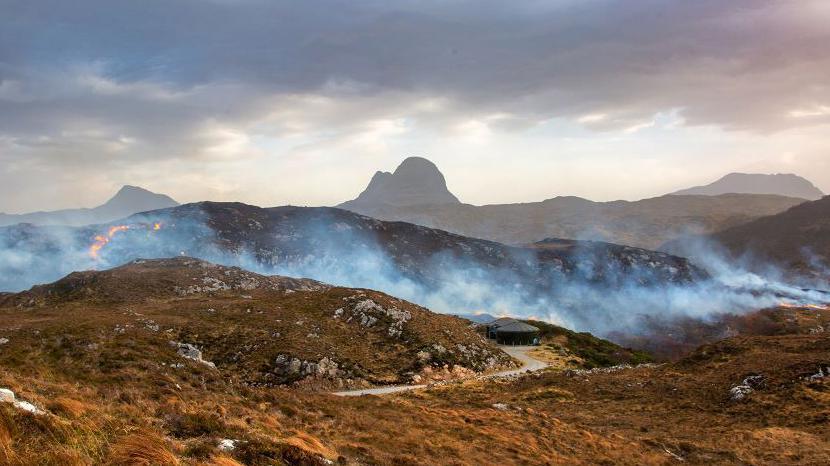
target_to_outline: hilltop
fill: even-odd
[[[433,205],[460,204],[459,199],[448,190],[445,178],[434,163],[422,157],[409,157],[402,162],[393,173],[377,171],[372,178],[367,187],[356,199],[337,205],[341,208],[353,210],[359,206],[386,205],[400,206],[417,205]]]

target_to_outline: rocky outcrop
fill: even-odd
[[[366,189],[354,200],[343,203],[338,207],[349,209],[359,206],[376,205],[406,206],[460,204],[460,200],[448,190],[444,176],[432,162],[424,158],[418,157],[411,157],[404,160],[393,173],[383,172],[378,172],[374,175]]]
[[[15,393],[11,390],[4,388],[0,388],[0,403],[8,403],[13,405],[16,409],[36,415],[45,414],[42,410],[33,404],[29,402],[17,399]]]
[[[189,359],[198,363],[203,364],[211,368],[216,368],[215,364],[212,362],[204,359],[201,350],[191,344],[172,341],[169,344],[176,349],[179,356]]]
[[[760,375],[752,375],[744,378],[742,382],[734,387],[730,388],[729,392],[730,400],[733,401],[740,401],[745,399],[752,393],[759,389],[763,388],[766,380],[764,376]]]

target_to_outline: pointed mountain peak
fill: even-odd
[[[129,185],[123,185],[116,194],[103,205],[97,208],[131,213],[170,207],[179,205],[176,201],[166,195],[154,193],[150,191],[140,187]]]
[[[372,178],[368,186],[357,199],[341,204],[340,207],[348,208],[354,205],[393,205],[397,206],[414,205],[459,204],[460,200],[448,190],[444,176],[433,162],[421,157],[409,157],[402,162],[393,173],[377,171]]]
[[[111,199],[115,199],[120,197],[142,195],[147,195],[151,196],[156,194],[150,191],[140,187],[136,186],[128,185],[123,185],[118,191]]]

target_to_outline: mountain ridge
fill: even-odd
[[[725,194],[717,196],[689,195],[668,195],[642,200],[597,202],[574,196],[559,196],[536,202],[508,204],[492,204],[479,206],[457,202],[436,203],[419,201],[391,203],[365,192],[376,190],[370,186],[357,199],[340,204],[338,207],[382,220],[408,222],[472,237],[486,239],[506,244],[530,244],[550,237],[597,240],[654,250],[672,239],[691,233],[710,233],[747,222],[759,217],[778,213],[805,201],[806,199],[763,194]],[[440,175],[442,189],[447,189],[443,176],[435,165],[425,159],[419,159]],[[379,173],[374,176],[382,181],[392,175]]]
[[[754,174],[733,172],[709,184],[676,191],[671,195],[717,195],[734,193],[747,194],[769,194],[813,200],[817,200],[824,196],[824,193],[808,180],[795,174]]]
[[[0,226],[28,223],[36,225],[59,225],[78,226],[105,223],[142,212],[181,205],[168,196],[163,194],[155,193],[140,187],[131,185],[124,185],[109,199],[104,203],[96,207],[88,208],[65,209],[50,211],[41,211],[18,214],[10,214],[0,213]]]

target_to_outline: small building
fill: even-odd
[[[516,319],[508,317],[502,317],[486,324],[485,325],[486,330],[488,339],[496,339],[496,330],[500,327],[507,324],[518,322]]]
[[[497,343],[503,345],[523,346],[528,345],[538,345],[540,342],[540,329],[520,321],[514,321],[500,326],[495,329],[495,338]]]

